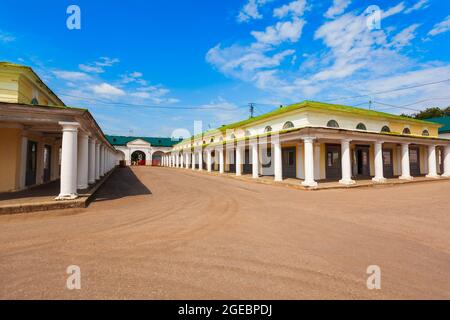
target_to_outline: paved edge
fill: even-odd
[[[115,171],[116,167],[112,170],[100,180],[86,193],[80,194],[78,199],[70,200],[59,200],[45,201],[26,204],[12,204],[0,206],[0,215],[27,213],[42,211],[56,210],[60,209],[79,208],[86,208],[91,203],[100,187],[102,186]]]

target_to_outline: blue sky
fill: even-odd
[[[450,78],[450,4],[444,0],[365,1],[349,0],[330,0],[326,1],[298,0],[157,1],[130,0],[126,1],[22,1],[4,0],[0,17],[0,60],[30,65],[68,105],[88,107],[107,134],[167,136],[179,127],[192,131],[195,119],[203,121],[204,128],[213,127],[248,117],[248,102],[256,103],[256,115],[280,106],[309,99],[369,108],[368,100],[377,101],[371,106],[377,110],[395,113],[410,113],[428,106],[450,106],[450,82],[381,94],[370,93],[442,80]],[[81,30],[69,30],[66,26],[67,6],[77,4],[81,10]],[[380,8],[381,28],[368,28],[366,8],[375,4]],[[371,95],[352,99],[342,99],[367,94]]]

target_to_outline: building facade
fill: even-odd
[[[250,174],[256,179],[262,176],[273,176],[276,182],[288,178],[298,178],[305,187],[316,187],[319,181],[338,181],[342,184],[354,184],[357,179],[372,179],[374,183],[384,183],[387,178],[413,179],[414,176],[426,176],[431,178],[450,177],[450,140],[439,136],[438,130],[443,125],[432,122],[417,120],[372,110],[308,101],[281,108],[260,116],[221,127],[216,130],[208,131],[176,144],[171,152],[166,154],[163,159],[163,165],[221,172],[231,172],[237,175]]]
[[[60,180],[60,192],[58,198],[62,200],[78,198],[78,190],[84,190],[101,178],[116,165],[118,153],[108,141],[93,117],[86,109],[67,107],[42,81],[29,67],[4,62],[0,63],[0,192],[8,192],[21,190],[58,180]]]
[[[106,135],[107,139],[115,148],[118,152],[120,160],[124,160],[127,165],[135,165],[158,166],[162,166],[162,156],[171,150],[174,145],[180,142],[180,140],[176,139],[161,137],[143,137],[121,136],[114,136]]]

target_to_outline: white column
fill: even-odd
[[[177,153],[175,153],[175,167],[178,168],[179,166],[179,154]]]
[[[199,171],[202,171],[203,169],[203,153],[202,149],[198,152],[199,158]]]
[[[304,139],[303,137],[304,143],[304,172],[305,178],[303,182],[302,181],[302,185],[309,187],[317,187],[317,183],[314,179],[314,152],[313,148],[314,138],[310,137],[305,137]]]
[[[62,200],[68,200],[78,198],[77,191],[77,150],[78,130],[79,124],[75,122],[60,122],[63,134],[62,141],[61,171],[60,188],[60,195],[55,199]]]
[[[77,188],[80,190],[87,189],[88,187],[88,178],[89,156],[89,150],[88,135],[82,132],[80,132],[78,136],[78,150],[77,154],[78,160]]]
[[[408,143],[404,143],[401,147],[402,156],[401,159],[401,168],[402,174],[399,178],[399,179],[406,180],[411,180],[413,179],[411,175],[410,174],[410,166],[409,149],[409,145]]]
[[[281,144],[280,142],[277,138],[276,140],[272,142],[273,147],[273,151],[274,171],[274,180],[277,181],[281,181],[283,180],[282,175],[282,155]]]
[[[211,172],[212,170],[212,157],[211,150],[207,149],[206,150],[206,154],[207,160],[206,158],[207,166],[207,172]]]
[[[184,166],[184,153],[180,153],[180,168],[183,168]]]
[[[241,176],[242,174],[242,153],[243,147],[238,145],[236,148],[235,166],[235,168],[236,176]]]
[[[95,147],[95,176],[96,180],[99,180],[100,178],[100,144],[97,140],[96,142]]]
[[[450,145],[446,145],[448,146],[445,146],[443,151],[444,153],[444,157],[443,161],[444,167],[443,177],[450,177]]]
[[[223,146],[218,150],[219,154],[219,173],[222,174],[224,173],[225,168],[224,153]]]
[[[92,184],[95,183],[95,140],[91,138],[89,138],[88,143],[88,184]]]
[[[437,178],[441,177],[437,174],[437,165],[436,150],[436,146],[434,145],[429,145],[428,148],[428,174],[425,176],[428,178]]]
[[[253,141],[252,145],[251,143],[252,157],[252,177],[255,179],[259,178],[259,156],[258,145],[257,141]]]
[[[383,157],[382,146],[383,146],[383,142],[377,141],[374,144],[374,154],[375,160],[374,158],[375,164],[375,177],[371,180],[378,183],[383,183],[387,181],[384,177]]]
[[[103,175],[103,146],[100,142],[99,151],[99,174],[101,178]]]
[[[350,140],[348,139],[343,139],[341,142],[341,151],[342,155],[341,156],[342,178],[339,182],[339,183],[348,185],[353,184],[355,184],[355,181],[351,179],[351,163],[350,144]]]

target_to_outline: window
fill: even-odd
[[[283,129],[285,129],[294,128],[294,124],[290,121],[288,121],[283,125]]]
[[[211,138],[210,141],[210,143],[213,143],[214,142],[214,138]]]
[[[231,139],[235,139],[236,138],[235,134],[231,134],[230,138],[231,136]]]
[[[367,129],[365,125],[366,124],[360,123],[359,123],[356,128],[358,130],[368,131],[367,130]]]
[[[387,126],[383,126],[381,130],[381,132],[386,133],[390,133],[391,131],[389,127]]]
[[[264,132],[267,132],[265,133],[270,132],[272,131],[272,127],[270,126],[266,126],[264,130]]]
[[[423,136],[430,136],[429,131],[427,130],[423,130],[422,135]]]
[[[249,130],[245,130],[245,135],[246,137],[251,136],[251,132]]]
[[[31,104],[34,105],[38,105],[39,103],[37,99],[35,98],[34,97],[31,101]]]
[[[410,135],[411,133],[410,129],[408,128],[404,128],[403,132],[401,133],[405,135]]]
[[[334,120],[330,120],[329,122],[328,120],[327,127],[334,128],[339,128],[339,123],[338,125],[337,121]]]

